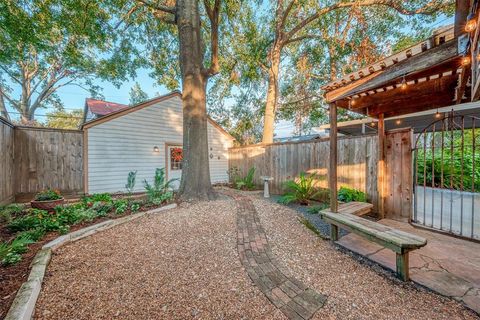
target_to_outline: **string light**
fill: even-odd
[[[404,74],[401,84],[401,88],[402,90],[406,90],[407,89],[407,85],[405,77],[405,76]]]
[[[475,30],[477,26],[476,19],[475,20],[475,15],[472,13],[470,13],[467,18],[467,22],[465,26],[465,31],[467,32],[471,32]]]
[[[462,62],[461,62],[463,66],[466,66],[470,64],[471,60],[470,56],[466,55],[462,58]]]
[[[441,114],[438,110],[438,108],[435,115],[435,118],[439,119],[439,117],[440,119],[442,115]]]
[[[401,124],[401,120],[399,119],[397,119],[395,123],[398,125],[400,125]]]

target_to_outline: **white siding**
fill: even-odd
[[[135,191],[139,192],[143,191],[143,179],[151,181],[156,168],[161,168],[166,166],[165,152],[167,144],[182,144],[183,121],[181,99],[177,96],[94,126],[88,129],[88,193],[111,192],[125,192],[125,185],[128,172],[137,171]],[[208,126],[209,152],[214,158],[210,158],[210,170],[212,183],[228,182],[228,148],[232,146],[233,140],[209,122]],[[160,150],[159,154],[152,151],[154,146],[158,146]]]

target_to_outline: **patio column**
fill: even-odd
[[[338,212],[337,191],[337,106],[332,102],[329,109],[330,130],[329,134],[330,144],[329,178],[330,200],[330,208],[331,212]]]
[[[377,180],[378,198],[379,196],[378,203],[378,210],[379,218],[383,219],[385,216],[384,208],[385,198],[384,184],[385,180],[385,154],[384,150],[385,146],[385,134],[384,113],[378,115],[378,175]]]

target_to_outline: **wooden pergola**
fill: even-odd
[[[379,146],[378,155],[379,163],[378,167],[379,217],[384,218],[384,209],[383,205],[384,193],[385,117],[399,116],[416,112],[444,107],[471,101],[478,100],[480,93],[480,73],[478,76],[480,49],[478,45],[479,28],[465,32],[467,22],[473,19],[479,24],[477,11],[478,1],[462,1],[458,0],[454,25],[435,31],[431,37],[411,47],[329,83],[322,88],[325,92],[325,97],[330,107],[330,161],[329,165],[330,211],[338,213],[337,187],[337,108],[344,108],[378,120],[378,138]]]

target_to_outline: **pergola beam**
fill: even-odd
[[[375,89],[393,81],[406,75],[428,69],[447,62],[458,57],[456,40],[452,40],[422,53],[418,55],[400,62],[382,71],[379,71],[371,75],[340,88],[326,93],[326,99],[329,103],[364,92]]]

